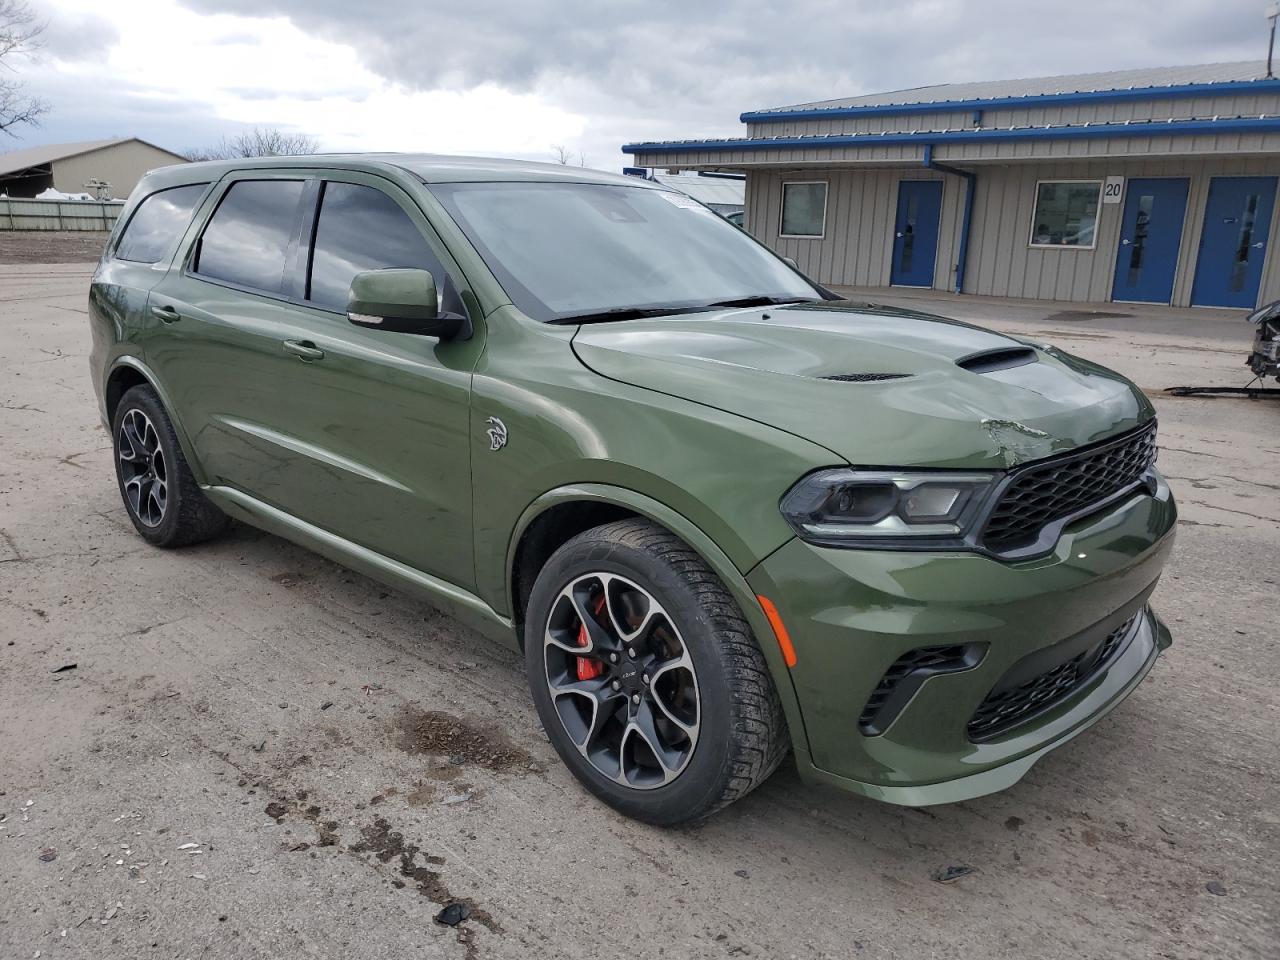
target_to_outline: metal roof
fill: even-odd
[[[773,113],[826,108],[835,109],[1029,97],[1059,94],[1086,93],[1262,80],[1266,73],[1266,61],[1245,61],[1241,62],[1149,68],[1021,79],[942,84],[764,109],[756,112]]]
[[[1158,137],[1208,133],[1280,133],[1280,115],[1263,115],[1254,117],[1173,118],[1157,120],[1136,120],[980,128],[930,129],[895,132],[730,138],[708,140],[658,141],[627,144],[621,148],[627,154],[674,153],[791,148],[811,149],[820,148],[968,142],[989,142],[1038,139],[1083,139],[1125,137]]]
[[[180,160],[186,160],[179,155],[135,137],[124,137],[101,140],[36,146],[0,154],[0,175],[11,173],[43,165],[120,144],[137,141],[169,154]]]
[[[653,179],[662,185],[683,193],[704,204],[736,205],[743,206],[745,201],[745,179],[726,177],[712,177],[666,174],[653,174]]]

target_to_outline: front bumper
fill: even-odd
[[[883,800],[913,805],[952,802],[996,791],[1015,783],[1042,755],[1086,729],[1128,696],[1170,641],[1169,631],[1146,606],[1171,548],[1177,508],[1162,480],[1154,496],[1145,493],[1066,528],[1051,555],[1011,564],[972,553],[913,553],[819,548],[794,539],[750,572],[750,586],[776,603],[796,649],[797,661],[791,672],[812,764],[805,776]],[[1119,652],[1069,692],[998,736],[972,738],[968,724],[990,692],[1016,668],[1100,637],[1132,617],[1136,619]],[[982,658],[973,667],[926,677],[876,735],[859,728],[865,707],[887,670],[903,655],[920,647],[979,646]]]

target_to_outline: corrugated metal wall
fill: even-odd
[[[964,292],[997,296],[1074,301],[1110,300],[1123,203],[1101,204],[1095,249],[1032,248],[1029,243],[1036,182],[1047,179],[1103,179],[1108,176],[1189,178],[1190,189],[1173,296],[1175,305],[1189,305],[1209,184],[1212,176],[1280,175],[1280,160],[1266,157],[1144,159],[1123,161],[1061,161],[1045,163],[979,166]],[[951,290],[962,219],[963,180],[924,169],[833,169],[798,172],[754,171],[748,172],[746,229],[784,256],[792,257],[804,272],[823,283],[859,286],[888,286],[899,180],[943,178],[945,182],[933,287]],[[782,182],[799,179],[824,179],[829,182],[825,236],[821,239],[780,238],[779,231]],[[1280,299],[1280,211],[1273,213],[1266,263],[1261,284],[1260,303]]]
[[[91,231],[110,231],[124,206],[124,201],[78,201],[0,198],[0,230]]]
[[[982,111],[981,125],[986,128],[998,127],[1115,122],[1131,120],[1151,120],[1272,115],[1280,112],[1280,97],[1273,95],[1244,95],[1168,100],[1110,101],[1047,107],[1000,108]],[[895,132],[922,130],[970,129],[974,127],[972,110],[954,110],[894,115],[860,116],[747,124],[747,137],[759,137]]]
[[[94,178],[111,183],[114,198],[123,199],[128,197],[144,174],[155,168],[186,162],[179,157],[145,143],[134,140],[119,143],[83,154],[54,161],[52,167],[55,188],[66,193],[76,193],[86,190],[86,184]]]

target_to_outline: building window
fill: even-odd
[[[1095,245],[1096,224],[1102,181],[1085,181],[1042,181],[1037,184],[1036,205],[1032,222],[1030,244],[1034,247],[1071,247],[1092,249]]]
[[[822,238],[824,234],[827,185],[825,181],[787,182],[782,185],[782,201],[780,233],[782,237]]]

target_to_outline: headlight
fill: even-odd
[[[865,471],[834,467],[804,476],[783,498],[779,506],[785,518],[801,538],[814,543],[838,546],[880,546],[884,547],[960,545],[983,513],[983,507],[999,476],[994,473],[964,472]]]

